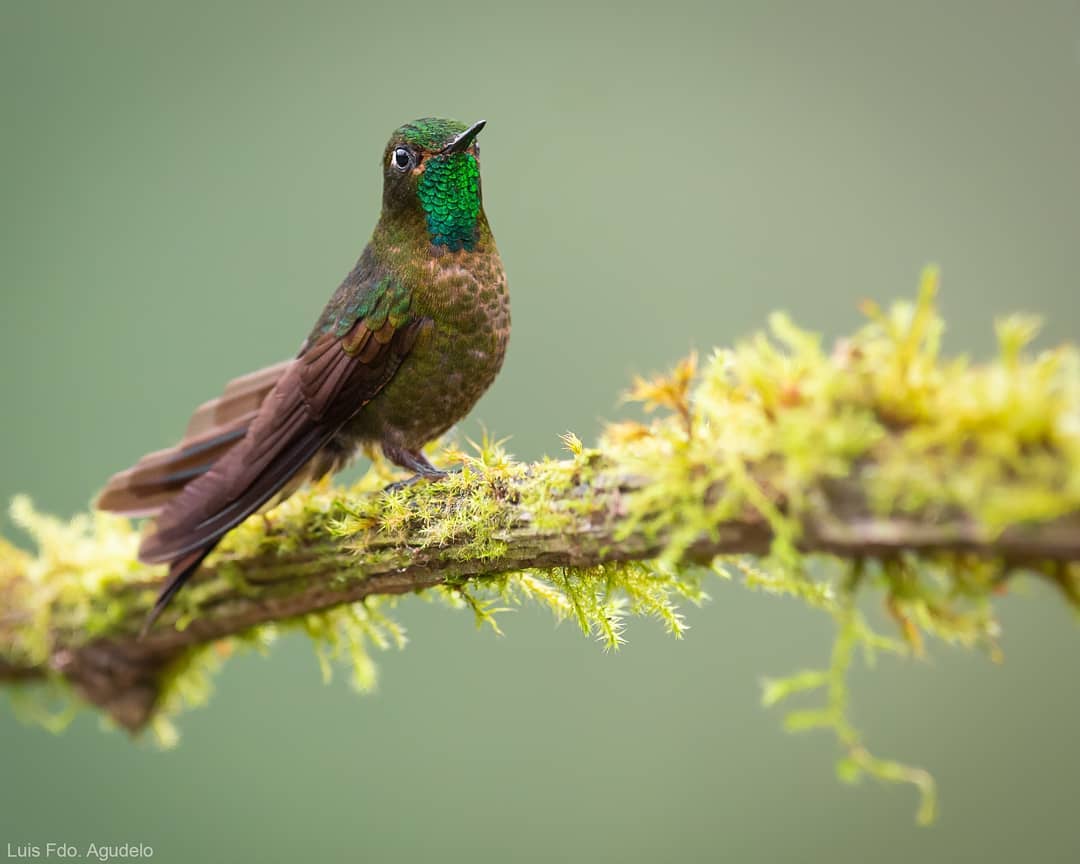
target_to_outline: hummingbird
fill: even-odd
[[[477,138],[486,121],[468,125],[448,119],[422,118],[402,126],[392,134],[382,158],[383,190],[381,214],[366,249],[330,299],[294,358],[229,382],[221,396],[197,408],[179,445],[146,456],[108,481],[96,504],[99,509],[133,517],[156,516],[152,531],[142,539],[137,557],[145,563],[168,563],[168,578],[143,626],[144,635],[225,534],[253,514],[269,509],[305,484],[342,469],[362,446],[377,444],[390,462],[413,473],[407,483],[445,476],[424,456],[423,447],[465,416],[493,382],[503,362],[510,331],[509,299],[504,269],[483,208]]]

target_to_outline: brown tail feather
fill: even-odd
[[[113,476],[107,483],[96,504],[99,509],[133,517],[155,515],[193,479],[203,474],[220,458],[242,439],[262,402],[292,361],[287,361],[233,380],[227,385],[222,396],[203,404],[192,416],[185,436],[177,446],[146,455],[134,466]]]
[[[206,436],[215,430],[230,425],[240,418],[256,411],[285,371],[294,361],[288,360],[235,379],[227,384],[221,397],[204,403],[192,415],[184,438],[185,442]]]
[[[135,466],[113,476],[97,500],[96,508],[133,517],[154,515],[193,479],[201,475],[242,438],[255,413],[251,413],[230,427],[215,434],[145,456]]]
[[[145,636],[176,594],[196,571],[209,553],[213,550],[215,544],[196,550],[170,564],[168,582],[159,594],[140,631],[140,638]]]

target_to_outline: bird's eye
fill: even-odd
[[[392,160],[393,164],[400,170],[405,170],[411,164],[412,158],[410,151],[404,148],[399,147],[393,152]]]

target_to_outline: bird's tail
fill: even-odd
[[[99,509],[131,517],[156,516],[193,480],[203,475],[223,456],[242,440],[264,400],[292,362],[287,361],[235,379],[227,385],[222,396],[203,404],[193,415],[183,440],[174,447],[146,455],[134,466],[113,476],[108,482],[95,505]]]
[[[199,567],[216,545],[216,543],[191,552],[171,563],[168,576],[168,582],[159,594],[140,631],[140,639],[145,637],[155,622],[178,592]]]

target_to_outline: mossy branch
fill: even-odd
[[[342,524],[369,505],[363,496],[325,494],[324,499],[308,498],[305,508],[254,536],[218,555],[194,580],[187,603],[180,602],[146,638],[136,636],[158,586],[159,569],[129,569],[124,581],[103,585],[99,594],[83,598],[56,597],[48,614],[50,652],[44,662],[0,663],[0,680],[19,680],[56,671],[72,682],[85,699],[106,709],[121,725],[134,730],[147,723],[156,702],[158,681],[164,666],[191,647],[245,632],[258,624],[292,619],[377,595],[403,594],[506,572],[558,568],[590,569],[609,562],[648,561],[659,557],[670,544],[678,513],[668,513],[673,525],[651,532],[645,524],[634,529],[627,498],[648,492],[648,479],[627,474],[623,465],[593,453],[587,466],[569,462],[527,466],[495,475],[472,463],[461,477],[424,491],[422,508],[414,507],[416,492],[397,495],[405,523],[403,532],[372,534],[370,527],[342,533]],[[801,553],[821,552],[847,560],[890,557],[903,553],[970,555],[1006,560],[1012,565],[1080,560],[1080,513],[1036,524],[1011,527],[999,533],[980,526],[968,513],[930,519],[874,517],[866,511],[865,476],[875,467],[868,463],[856,476],[809,490],[811,501],[795,524]],[[767,554],[776,537],[767,519],[750,511],[702,527],[671,564],[710,564],[718,555]],[[495,530],[454,530],[444,542],[431,546],[425,535],[431,528],[409,510],[453,514],[479,499],[485,502],[483,518]],[[723,488],[706,488],[700,506],[724,496]],[[538,514],[534,506],[542,486],[548,514]],[[20,613],[10,607],[4,616],[11,622]]]
[[[136,636],[163,573],[133,561],[139,533],[128,521],[98,514],[65,524],[36,513],[22,498],[13,505],[13,517],[37,539],[37,556],[0,544],[0,680],[17,683],[37,678],[63,683],[130,731],[152,723],[165,736],[164,716],[190,695],[207,665],[221,662],[231,644],[266,641],[280,625],[301,625],[329,653],[350,653],[359,685],[370,685],[374,670],[364,648],[404,641],[399,627],[383,613],[389,597],[431,589],[496,627],[494,602],[538,601],[614,648],[619,646],[625,612],[656,615],[677,637],[684,628],[674,601],[703,599],[701,580],[708,571],[741,574],[750,586],[796,595],[836,617],[839,634],[832,665],[767,684],[766,703],[825,687],[827,708],[789,714],[790,728],[831,727],[845,753],[838,770],[845,780],[867,774],[915,783],[923,793],[923,818],[932,812],[932,785],[926,773],[870,756],[847,717],[845,675],[855,648],[922,651],[922,633],[993,648],[996,631],[989,600],[1011,574],[1023,569],[1051,579],[1075,606],[1080,592],[1080,361],[1071,347],[1027,356],[1035,325],[1025,318],[999,324],[1000,358],[984,367],[938,357],[942,325],[933,308],[935,275],[928,272],[918,304],[898,304],[888,314],[869,306],[870,324],[826,354],[816,338],[775,315],[771,333],[713,357],[701,372],[691,357],[669,375],[636,383],[630,398],[667,410],[650,424],[612,424],[595,450],[566,435],[570,459],[524,464],[513,461],[496,441],[477,444],[475,456],[446,449],[437,458],[463,467],[445,480],[392,493],[378,491],[390,479],[381,463],[349,491],[319,485],[234,531],[148,636]],[[898,626],[899,640],[873,633],[854,605],[855,592],[877,584]],[[765,557],[761,568],[742,556]]]

